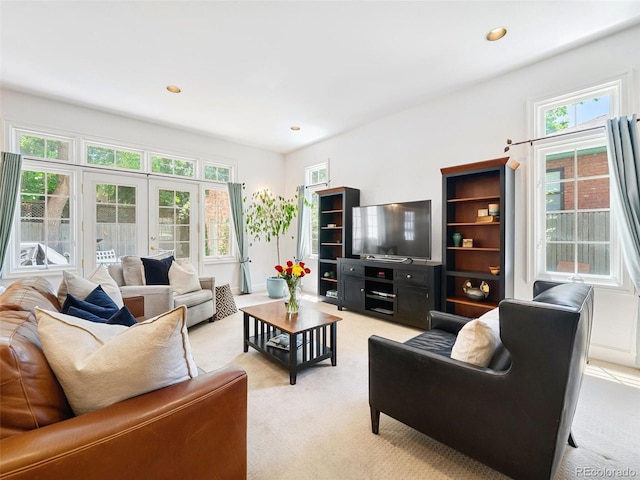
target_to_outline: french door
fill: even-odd
[[[195,266],[198,259],[198,187],[194,184],[172,180],[150,179],[134,176],[88,173],[84,173],[83,180],[84,260],[83,264],[85,271],[91,271],[99,262],[108,263],[113,260],[106,254],[113,253],[116,259],[124,255],[147,256],[171,250],[177,258],[189,258]]]
[[[165,180],[149,179],[149,192],[148,250],[151,255],[165,251],[173,251],[176,258],[188,258],[196,266],[198,247],[198,186],[190,183]]]

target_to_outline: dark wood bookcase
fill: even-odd
[[[318,226],[319,230],[318,239],[318,296],[323,301],[338,305],[338,288],[339,274],[337,262],[338,258],[352,258],[352,207],[359,206],[360,190],[348,187],[337,187],[318,191]]]
[[[443,225],[442,310],[469,317],[477,317],[498,305],[500,300],[513,295],[515,171],[520,164],[508,157],[495,159],[441,169],[443,186]],[[480,301],[468,298],[463,291],[464,285],[469,280],[474,288],[485,282],[489,287],[489,296]],[[478,210],[489,209],[489,204],[499,204],[499,212],[490,219],[478,216]],[[454,245],[453,233],[460,233],[463,239],[472,239],[473,246]],[[489,266],[497,266],[501,269],[497,275],[490,273]]]

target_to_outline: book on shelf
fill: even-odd
[[[289,334],[283,333],[275,336],[269,339],[266,344],[268,346],[285,350],[289,351]],[[302,339],[301,335],[296,337],[297,348],[300,348],[302,345]]]

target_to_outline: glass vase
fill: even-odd
[[[300,278],[294,278],[286,281],[289,294],[289,299],[285,304],[286,312],[290,314],[297,313],[299,309],[300,295],[301,291],[300,286]]]

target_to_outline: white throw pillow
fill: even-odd
[[[68,293],[83,301],[99,284],[103,289],[120,309],[124,306],[122,295],[119,287],[114,279],[109,274],[107,268],[103,265],[99,265],[86,279],[67,271],[63,271],[63,278],[58,289],[58,299],[62,307]]]
[[[496,350],[500,343],[499,328],[498,308],[496,308],[478,318],[466,323],[459,332],[451,352],[451,358],[483,367],[488,366]]]
[[[201,290],[201,287],[198,274],[188,259],[181,259],[179,260],[174,260],[172,263],[168,273],[169,282],[172,289],[175,293],[180,295],[186,293]]]
[[[44,353],[64,391],[71,407],[77,416],[144,393],[162,388],[198,376],[197,367],[193,359],[186,324],[186,307],[180,307],[130,327],[97,323],[60,313],[35,308],[38,322],[38,331]]]

